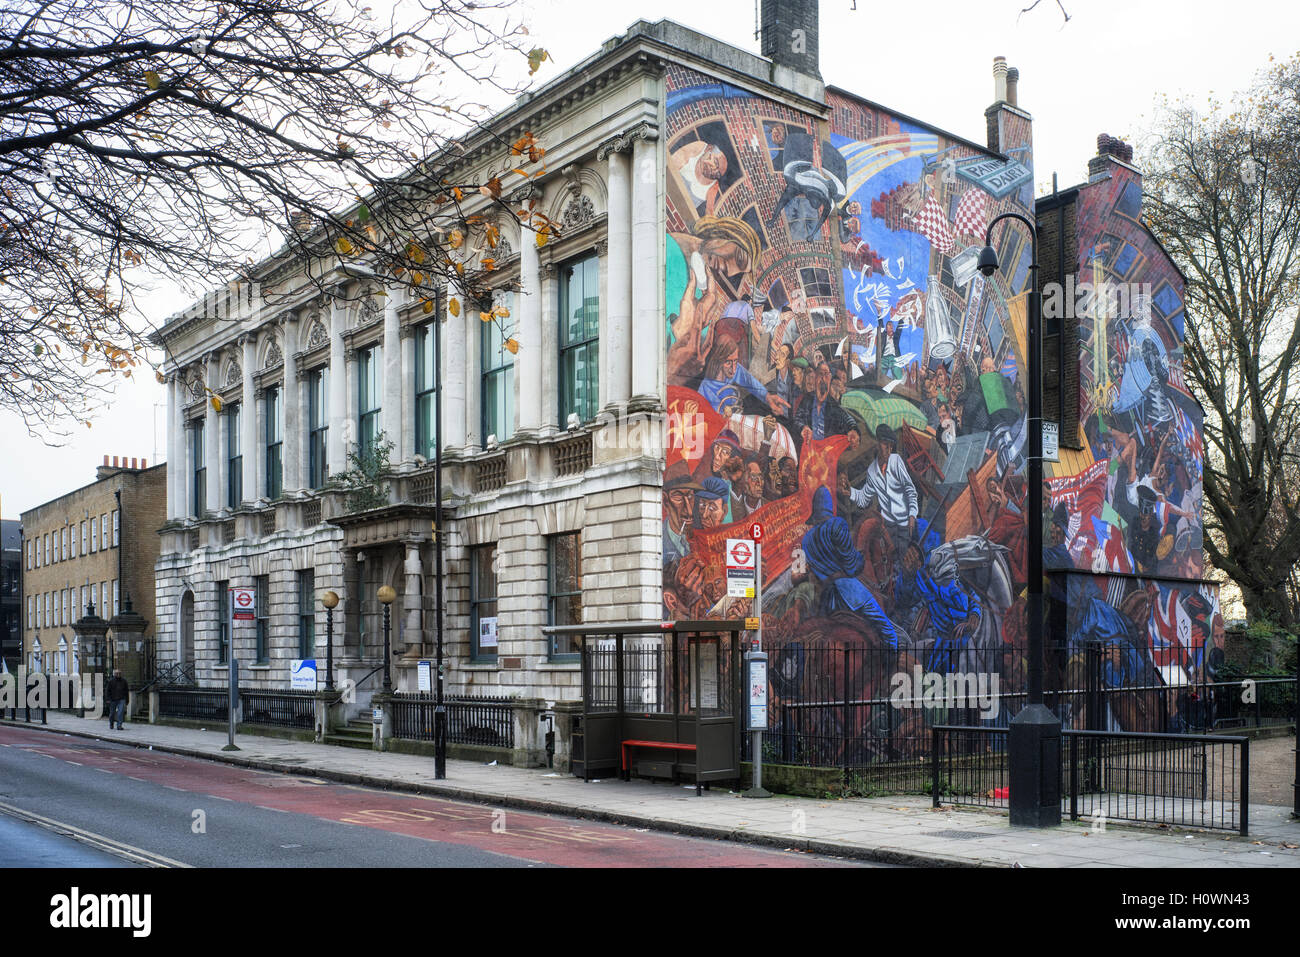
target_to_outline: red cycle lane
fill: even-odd
[[[440,842],[458,844],[521,859],[566,867],[818,867],[853,866],[848,862],[819,858],[797,852],[769,851],[726,842],[645,832],[623,826],[566,819],[439,798],[387,792],[289,774],[253,770],[88,739],[52,737],[50,733],[5,727],[0,728],[0,743],[86,767],[97,768],[195,795],[196,807],[208,795],[240,803]]]

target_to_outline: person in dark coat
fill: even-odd
[[[820,587],[820,612],[825,617],[842,610],[854,612],[873,625],[890,647],[897,648],[904,634],[886,614],[872,592],[858,577],[864,565],[864,556],[854,547],[848,522],[835,514],[830,491],[823,485],[814,494],[808,530],[801,541],[801,547],[806,557],[809,574]]]
[[[122,730],[124,717],[129,696],[129,687],[120,670],[116,669],[106,685],[105,690],[105,695],[109,708],[110,729]]]

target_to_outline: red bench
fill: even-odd
[[[655,748],[678,751],[687,751],[694,752],[698,749],[695,744],[646,740],[629,739],[621,742],[621,753],[622,775],[625,780],[630,780],[630,772],[628,756],[629,747]],[[702,793],[702,787],[697,780],[696,787],[697,796]]]

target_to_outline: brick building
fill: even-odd
[[[22,566],[21,525],[18,520],[1,520],[0,525],[0,655],[11,669],[16,668],[22,657]]]
[[[97,614],[110,621],[130,600],[133,610],[150,622],[143,635],[147,641],[155,635],[154,582],[153,567],[158,555],[158,530],[165,520],[167,465],[149,466],[142,460],[105,456],[93,482],[22,513],[23,612],[22,661],[30,668],[56,673],[75,673],[87,666],[88,649],[81,649],[71,626],[93,602]]]

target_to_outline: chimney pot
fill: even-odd
[[[999,56],[994,58],[993,73],[995,84],[995,103],[1005,102],[1007,98],[1007,77],[1008,69],[1005,57]]]
[[[142,470],[147,468],[147,459],[142,458],[140,462],[140,467]]]
[[[1007,102],[1012,106],[1017,106],[1019,72],[1018,68],[1013,67],[1008,69],[1006,78]]]
[[[118,456],[112,456],[112,465],[114,468],[118,467]]]
[[[819,78],[819,0],[760,0],[760,52],[776,65],[786,67],[803,74]]]
[[[103,466],[106,467],[109,465],[109,457],[106,453],[103,457]]]

